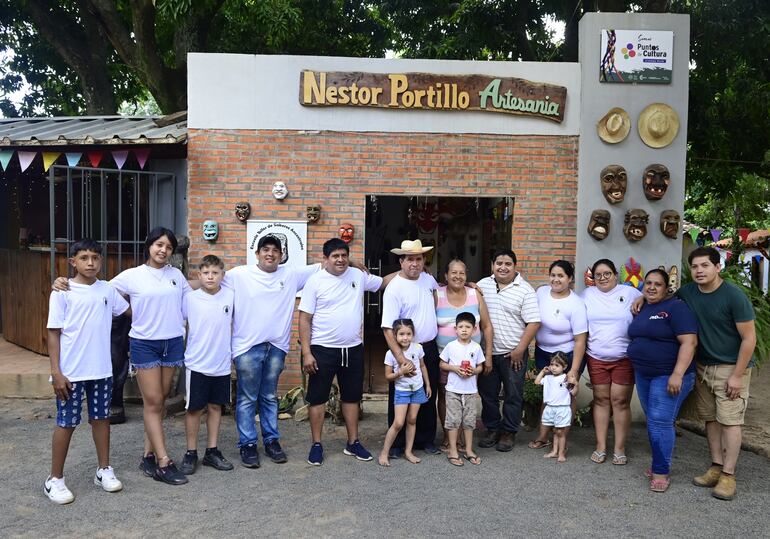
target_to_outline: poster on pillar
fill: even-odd
[[[248,219],[247,224],[247,242],[246,247],[247,265],[252,265],[257,263],[256,251],[259,240],[264,236],[271,235],[279,239],[282,249],[282,257],[279,265],[294,266],[307,266],[307,221],[282,221],[256,220]]]
[[[627,30],[603,29],[601,37],[600,68],[600,82],[615,83],[659,84],[671,84],[673,64],[673,31]]]

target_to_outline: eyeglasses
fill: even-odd
[[[598,280],[602,280],[611,278],[614,274],[613,272],[609,271],[608,272],[598,273],[594,277]]]

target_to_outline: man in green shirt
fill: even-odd
[[[720,276],[721,266],[719,252],[709,246],[694,249],[688,258],[694,283],[683,286],[677,294],[685,300],[697,318],[699,326],[697,358],[697,376],[695,388],[696,408],[700,417],[706,422],[707,437],[712,463],[708,471],[692,480],[695,485],[712,488],[712,496],[725,500],[732,500],[736,494],[735,470],[741,446],[743,422],[749,395],[749,388],[756,338],[753,307],[745,293],[732,283],[724,281]]]

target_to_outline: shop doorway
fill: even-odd
[[[444,269],[447,262],[458,257],[466,263],[469,281],[476,281],[489,274],[489,260],[494,250],[511,247],[514,199],[510,197],[454,197],[388,196],[368,195],[366,200],[365,263],[374,274],[385,275],[400,269],[396,255],[390,254],[390,249],[398,247],[403,239],[420,239],[424,245],[435,246],[427,258],[427,270],[441,283],[444,279]],[[370,393],[387,393],[388,386],[384,376],[383,362],[387,347],[381,330],[382,292],[366,294],[364,324],[365,358],[365,374],[364,391]]]

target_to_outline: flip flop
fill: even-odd
[[[670,485],[670,478],[665,478],[663,479],[651,479],[650,482],[650,487],[649,487],[651,491],[661,493],[666,492]]]
[[[594,451],[591,455],[590,460],[598,464],[604,463],[606,459],[606,452],[602,451]]]
[[[478,455],[474,455],[470,456],[466,455],[464,458],[473,465],[480,465],[481,463],[481,459]]]
[[[532,440],[528,445],[529,448],[536,449],[541,449],[546,448],[552,445],[552,442],[549,440],[544,441],[540,440]]]
[[[652,479],[653,475],[652,468],[649,468],[645,470],[644,474],[648,479]]]
[[[464,464],[460,456],[452,457],[448,455],[447,455],[447,460],[454,466],[462,467]]]
[[[622,466],[627,464],[628,460],[627,456],[623,454],[613,454],[612,463],[614,465],[618,465]]]

